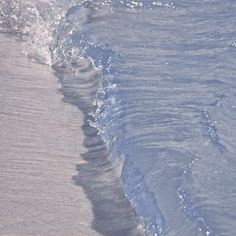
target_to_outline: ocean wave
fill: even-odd
[[[108,149],[110,160],[124,159],[121,175],[125,194],[143,224],[147,235],[198,235],[232,235],[235,214],[229,212],[234,203],[234,188],[228,189],[225,184],[233,185],[235,177],[234,171],[235,165],[233,158],[235,151],[235,133],[229,127],[235,125],[234,110],[235,84],[232,78],[234,71],[232,60],[234,53],[232,45],[228,45],[234,35],[227,23],[217,18],[217,14],[225,15],[227,7],[216,0],[219,7],[212,10],[210,2],[189,4],[185,1],[178,2],[156,1],[76,1],[53,1],[49,4],[30,1],[10,0],[0,2],[0,25],[23,39],[28,57],[52,66],[58,74],[65,74],[64,81],[70,81],[62,83],[62,90],[68,102],[78,106],[79,96],[87,107],[89,124],[97,129]],[[79,84],[67,79],[66,76],[85,81],[85,83]],[[214,15],[213,22],[204,16],[209,12]],[[220,31],[214,22],[227,26]],[[227,195],[230,200],[228,205],[225,201]],[[88,106],[88,99],[94,103]],[[226,171],[230,176],[223,176]],[[69,87],[70,93],[66,94]]]

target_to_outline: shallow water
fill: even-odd
[[[49,53],[52,57],[53,68],[58,72],[62,85],[62,91],[67,101],[82,108],[78,98],[85,97],[83,105],[90,125],[97,128],[109,151],[108,155],[110,159],[122,158],[123,162],[121,177],[126,196],[146,229],[146,233],[152,235],[234,235],[236,231],[235,193],[236,165],[234,158],[236,151],[236,133],[233,128],[236,121],[236,102],[235,59],[236,47],[235,14],[236,2],[231,0],[197,1],[114,1],[73,1],[70,6],[57,0],[53,6],[57,9],[61,9],[58,24],[51,16],[48,28],[53,27],[52,41],[44,43],[50,47]],[[86,88],[86,94],[82,91],[79,87]],[[102,173],[102,178],[106,179],[106,174]],[[87,82],[78,84],[78,80]],[[95,141],[94,148],[99,147]],[[87,183],[79,183],[85,187]],[[90,105],[93,99],[94,107]],[[98,83],[101,87],[97,90]]]

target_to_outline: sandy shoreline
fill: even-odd
[[[8,39],[6,35],[0,34],[0,73],[1,77],[0,84],[0,126],[1,130],[0,137],[0,220],[0,231],[2,236],[15,235],[19,236],[48,235],[66,236],[81,235],[100,235],[92,230],[90,224],[93,219],[91,205],[81,187],[75,185],[72,180],[72,176],[76,174],[76,165],[86,163],[79,156],[87,150],[82,143],[84,138],[81,129],[83,121],[83,115],[77,108],[62,101],[62,95],[58,93],[58,83],[50,68],[30,61],[21,54],[21,45],[12,38]]]

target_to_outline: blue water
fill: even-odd
[[[79,64],[85,59],[93,69],[88,69],[81,79],[97,76],[100,86],[94,98],[95,109],[89,113],[94,117],[90,121],[90,125],[98,129],[100,135],[108,147],[110,159],[120,159],[124,162],[121,177],[126,196],[143,224],[147,235],[173,235],[184,236],[207,235],[232,236],[236,234],[236,163],[235,159],[236,149],[236,41],[236,0],[204,0],[198,1],[182,0],[170,1],[111,1],[74,1],[59,22],[54,26],[53,39],[49,46],[53,59],[52,64],[56,67],[62,67],[74,75],[79,71]],[[55,5],[65,9],[65,3],[58,1]],[[79,92],[74,85],[74,93]],[[99,72],[95,76],[94,69]]]

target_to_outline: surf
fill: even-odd
[[[84,111],[86,118],[85,124],[96,129],[99,137],[88,141],[88,145],[95,146],[91,149],[100,150],[103,142],[108,150],[106,157],[110,161],[121,160],[121,172],[119,177],[123,184],[123,190],[148,235],[233,235],[234,214],[230,210],[234,203],[234,195],[235,163],[232,157],[235,150],[233,142],[235,134],[230,128],[234,123],[234,103],[235,83],[232,77],[235,65],[231,60],[235,52],[232,42],[235,36],[231,22],[235,18],[230,8],[236,5],[230,1],[223,3],[216,1],[214,9],[208,0],[201,3],[154,1],[81,1],[53,1],[46,10],[42,4],[37,5],[26,2],[14,1],[10,6],[1,2],[1,25],[19,35],[27,46],[26,55],[53,67],[62,85],[61,91],[65,97],[65,101],[77,106]],[[224,29],[218,28],[216,23],[224,25]],[[217,15],[228,16],[221,20]],[[212,18],[207,18],[207,14],[212,14]],[[224,202],[227,195],[229,203]],[[225,184],[233,186],[228,189]],[[6,14],[12,11],[16,14]]]

